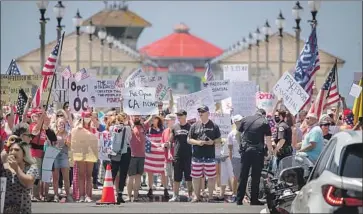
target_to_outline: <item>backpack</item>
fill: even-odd
[[[126,128],[125,126],[117,125],[112,127],[111,140],[111,149],[113,154],[109,155],[110,160],[115,161],[120,161],[121,159],[122,154],[122,150],[124,146],[125,142],[125,138]]]

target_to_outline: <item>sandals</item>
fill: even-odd
[[[39,202],[42,200],[33,196],[31,198],[31,202]]]

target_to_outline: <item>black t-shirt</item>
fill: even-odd
[[[267,136],[271,136],[271,130],[268,122],[266,118],[260,115],[252,115],[254,116],[249,116],[242,119],[241,124],[238,130],[241,133],[245,132],[243,136],[242,142],[243,141],[250,145],[264,145],[264,137]]]
[[[329,141],[331,139],[332,135],[332,134],[329,133],[323,136],[324,139]]]
[[[176,159],[183,158],[190,158],[192,155],[192,148],[190,144],[188,144],[187,139],[191,126],[189,123],[184,124],[186,125],[180,125],[179,123],[174,125],[171,131],[174,138],[174,142],[175,148],[174,158]]]
[[[205,124],[204,124],[200,121],[198,121],[192,125],[189,134],[189,138],[197,140],[207,141],[208,139],[215,140],[221,137],[220,129],[219,129],[218,125],[213,122],[210,120]],[[201,146],[193,145],[193,152],[192,156],[196,158],[215,158],[215,145],[205,145]]]
[[[290,126],[284,121],[281,121],[277,126],[277,138],[274,140],[276,144],[278,143],[280,139],[285,139],[285,143],[284,143],[283,147],[286,147],[291,146],[292,138],[292,131]]]

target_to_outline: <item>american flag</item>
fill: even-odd
[[[336,61],[328,76],[325,82],[320,90],[316,99],[312,105],[309,111],[309,113],[315,114],[318,119],[322,113],[325,109],[331,105],[340,101],[340,97],[339,92],[337,86],[336,76],[337,70],[337,63]]]
[[[72,75],[71,72],[70,66],[67,66],[63,71],[61,75],[65,78],[64,79],[68,80]]]
[[[56,45],[50,54],[46,62],[45,63],[41,73],[43,77],[40,87],[38,87],[33,100],[32,103],[32,107],[35,108],[39,107],[41,103],[41,97],[43,93],[44,90],[48,87],[48,83],[51,77],[54,75],[56,67],[57,62],[59,57],[59,53],[61,50],[61,46],[64,36],[64,32],[62,36],[58,41]]]
[[[158,173],[164,173],[164,166],[165,158],[164,149],[161,145],[161,133],[156,133],[154,129],[150,129],[150,132],[147,138],[145,145],[145,159],[144,168],[145,172]]]
[[[123,82],[122,81],[122,77],[121,73],[120,73],[115,82],[115,87],[119,89],[123,88],[124,86]]]
[[[214,78],[214,76],[212,72],[210,63],[208,63],[210,62],[206,63],[205,68],[206,66],[206,70],[204,76],[204,81],[212,81]]]
[[[24,90],[22,88],[19,90],[17,103],[16,108],[16,112],[14,120],[14,123],[17,124],[22,121],[22,116],[24,112],[25,106],[27,104],[28,98]]]
[[[348,109],[344,110],[343,115],[344,113],[344,120],[347,125],[353,126],[354,124],[354,115],[352,111],[350,110],[346,110]]]
[[[16,63],[15,59],[12,59],[12,60],[6,72],[7,75],[21,75],[20,71]]]
[[[87,78],[90,76],[87,72],[88,71],[84,68],[83,68],[74,75],[75,77],[76,82],[78,82]]]
[[[313,92],[313,87],[316,73],[320,68],[319,52],[318,48],[316,32],[316,25],[313,25],[312,30],[310,35],[306,41],[302,51],[301,50],[300,56],[296,63],[295,70],[293,73],[294,78],[310,96],[310,97],[306,102],[302,108],[303,110],[307,104],[310,103],[311,96]]]

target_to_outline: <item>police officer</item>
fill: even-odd
[[[240,144],[241,162],[241,166],[240,181],[237,192],[237,205],[243,205],[243,199],[245,195],[246,187],[250,169],[252,166],[251,199],[251,205],[262,205],[258,200],[260,178],[263,167],[264,159],[264,146],[266,142],[270,155],[273,151],[271,141],[271,132],[269,124],[266,118],[266,112],[262,109],[258,109],[255,115],[246,117],[242,119],[240,127],[238,129],[239,133],[237,133],[236,138]]]
[[[276,145],[276,149],[275,149],[277,160],[277,165],[279,165],[279,162],[284,158],[292,155],[293,150],[291,145],[292,139],[292,132],[291,127],[287,124],[286,120],[287,116],[287,112],[284,110],[278,110],[276,115],[275,113],[275,120],[277,124],[277,135],[275,139],[274,137],[274,141]]]

